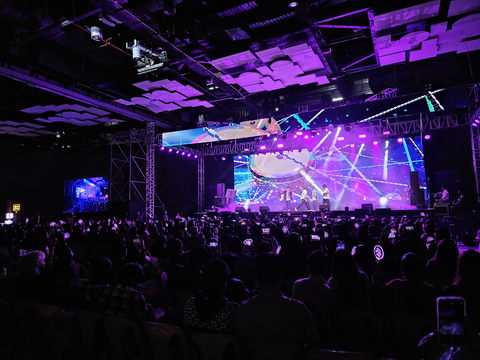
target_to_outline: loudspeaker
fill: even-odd
[[[413,189],[412,187],[411,192],[411,205],[413,205],[420,206],[425,205],[424,193],[424,189],[419,189],[421,188]]]
[[[370,209],[368,208],[363,208],[361,209],[356,209],[354,210],[355,216],[356,218],[360,218],[366,216],[366,215],[370,215]]]
[[[410,174],[410,184],[412,191],[412,192],[419,188],[419,180],[418,171],[411,171]]]
[[[378,208],[375,210],[375,214],[379,216],[391,216],[391,208]]]
[[[223,197],[215,197],[214,200],[214,206],[220,207],[224,207],[223,206],[225,202],[225,198]]]
[[[259,212],[263,214],[263,213],[270,212],[270,210],[268,206],[260,206],[259,208]]]
[[[362,205],[362,209],[369,209],[369,211],[373,211],[373,204],[362,204],[361,207]]]
[[[217,197],[224,197],[225,195],[225,183],[217,183]]]
[[[240,213],[244,212],[244,207],[235,207],[235,213]]]

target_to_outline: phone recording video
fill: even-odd
[[[414,227],[412,226],[408,226],[407,225],[406,230],[410,231],[414,230]]]
[[[337,240],[337,243],[336,250],[341,250],[339,249],[344,250],[345,248],[345,244],[343,240]]]
[[[452,344],[459,345],[463,343],[465,335],[465,319],[466,315],[465,306],[465,300],[460,297],[439,297],[437,300],[437,331],[440,337],[440,342],[444,344]]]
[[[211,247],[218,247],[218,242],[213,241],[215,242],[210,242],[209,245]]]
[[[396,230],[392,228],[388,237],[390,239],[395,239],[396,235]]]
[[[262,230],[262,234],[268,234],[266,235],[270,234],[270,228],[263,228]]]
[[[311,235],[311,241],[320,241],[320,236],[318,235]]]

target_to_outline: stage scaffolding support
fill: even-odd
[[[155,216],[155,144],[155,122],[147,122],[145,143],[146,145],[146,219],[153,220]]]
[[[147,130],[143,129],[134,129],[127,131],[112,134],[111,149],[110,176],[110,198],[112,202],[122,202],[130,205],[134,202],[146,202],[145,211],[141,214],[143,218],[151,219],[154,217],[156,208],[164,208],[164,205],[156,193],[155,188],[155,148],[156,144],[155,129],[155,122],[147,123]]]
[[[479,125],[475,126],[471,125],[475,123],[475,120],[480,120],[480,108],[471,116],[471,124],[470,128],[471,136],[472,154],[473,160],[473,166],[476,183],[477,198],[480,196],[480,132]]]
[[[205,156],[201,155],[198,158],[198,198],[197,211],[201,213],[204,209],[204,191],[205,181],[204,174],[205,168],[204,161],[204,157]]]

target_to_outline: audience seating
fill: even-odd
[[[215,333],[195,333],[190,336],[190,338],[196,351],[199,355],[199,360],[242,360],[244,357],[242,346],[239,340],[234,335]]]
[[[75,309],[74,311],[80,330],[80,352],[81,358],[98,360],[106,358],[108,347],[108,337],[102,314],[98,312],[85,310]]]
[[[307,360],[374,360],[374,357],[371,355],[359,352],[341,351],[330,350],[320,349],[313,349],[308,352]]]
[[[143,324],[147,332],[147,335],[153,351],[154,359],[175,360],[189,360],[191,357],[191,352],[188,340],[184,332],[178,327],[166,324],[159,324],[145,321]]]

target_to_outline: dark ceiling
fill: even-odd
[[[307,106],[311,109],[355,105],[386,89],[395,89],[395,96],[410,96],[430,90],[470,86],[480,81],[480,0],[389,1],[380,6],[378,1],[355,0],[299,1],[297,6],[286,0],[202,0],[168,0],[164,1],[126,0],[38,0],[2,0],[0,4],[0,72],[2,84],[0,102],[0,140],[39,146],[89,150],[107,144],[112,131],[144,127],[144,122],[155,121],[160,132],[197,127],[198,120],[228,122],[267,116],[282,117]],[[100,28],[101,38],[93,39],[96,27]]]

